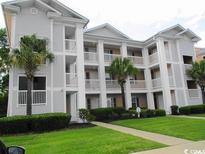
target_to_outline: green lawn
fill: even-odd
[[[27,154],[129,154],[127,153],[152,149],[156,148],[165,147],[164,145],[154,142],[133,136],[125,134],[108,129],[100,127],[93,127],[89,128],[77,129],[68,130],[64,130],[60,131],[41,134],[35,134],[16,136],[10,136],[0,138],[8,145],[14,145],[25,146]]]
[[[143,119],[137,120],[139,119],[126,120],[116,121],[112,123],[115,124],[128,127],[146,131],[158,133],[166,135],[173,136],[180,138],[197,141],[200,140],[205,140],[205,120],[195,119],[186,118],[176,117],[162,117],[158,118],[151,118]]]
[[[200,117],[205,117],[205,114],[192,114],[189,116]]]

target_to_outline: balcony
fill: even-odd
[[[185,74],[187,74],[187,70],[190,70],[192,68],[192,64],[184,64],[184,68]]]
[[[144,65],[144,58],[143,57],[135,56],[128,56],[128,60],[129,58],[133,64],[138,65]]]
[[[149,64],[151,65],[157,63],[158,63],[159,58],[158,57],[158,52],[156,52],[150,55],[149,56]]]
[[[174,81],[173,76],[169,76],[169,83],[170,87],[174,87],[175,85],[174,86]]]
[[[107,63],[111,63],[114,59],[119,58],[121,58],[121,55],[117,54],[109,54],[105,53],[104,56],[104,61]]]
[[[90,63],[98,63],[98,54],[94,52],[84,52],[84,56],[85,62]]]
[[[78,82],[77,78],[77,74],[75,73],[66,73],[66,86],[69,87],[77,87]]]
[[[187,90],[189,98],[199,98],[200,96],[200,90],[198,89],[189,89]]]
[[[153,89],[161,88],[161,78],[157,78],[152,80],[152,85]]]
[[[65,39],[65,52],[67,53],[76,54],[77,53],[76,46],[76,40],[70,39]]]
[[[130,85],[131,89],[141,90],[145,90],[146,88],[146,84],[145,80],[130,80]]]
[[[106,80],[106,86],[107,90],[113,90],[120,89],[120,87],[117,80]]]
[[[86,79],[85,82],[85,86],[86,90],[92,91],[96,91],[100,90],[100,81],[97,79]]]
[[[47,94],[46,90],[32,90],[32,105],[37,105],[46,104],[46,94]],[[18,92],[18,104],[21,105],[26,105],[27,103],[27,90],[21,90],[19,91]]]

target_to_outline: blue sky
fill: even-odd
[[[88,28],[90,28],[107,22],[132,38],[136,40],[144,40],[161,30],[176,24],[180,24],[186,28],[189,28],[202,38],[202,41],[196,44],[196,46],[201,47],[205,47],[205,4],[204,0],[170,0],[172,1],[156,0],[152,1],[148,0],[105,0],[101,1],[93,0],[58,0],[60,1],[72,9],[90,19],[90,23],[88,24]],[[0,27],[4,27],[4,21],[2,11],[0,11]],[[7,0],[0,0],[0,2],[9,1]]]

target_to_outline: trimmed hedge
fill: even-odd
[[[90,113],[95,116],[97,121],[110,121],[115,120],[126,119],[137,118],[137,114],[135,110],[131,110],[127,111],[125,109],[121,108],[98,108],[96,109],[90,110]],[[157,109],[159,110],[142,109],[140,114],[141,118],[148,118],[162,116],[166,116],[166,111]]]
[[[70,115],[63,113],[49,113],[47,114],[43,114],[27,116],[18,116],[10,117],[0,118],[0,134],[13,134],[31,132],[39,132],[55,130],[65,128],[67,128],[69,124],[71,117]]]
[[[205,113],[205,104],[201,104],[203,105],[195,105],[180,107],[179,109],[179,113],[182,115],[196,114]]]
[[[154,110],[148,109],[146,110],[142,110],[141,112],[141,116],[140,114],[141,118],[149,118],[153,117],[166,116],[166,114],[165,110],[158,109]]]

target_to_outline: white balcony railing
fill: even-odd
[[[46,104],[46,90],[32,90],[32,104],[35,105]],[[20,90],[18,93],[18,104],[21,105],[26,105],[27,103],[27,90]]]
[[[188,89],[188,94],[189,98],[199,98],[200,96],[200,90],[198,89]]]
[[[150,66],[152,64],[154,64],[158,62],[158,52],[156,52],[152,54],[149,56],[149,62]]]
[[[187,70],[190,70],[192,68],[192,64],[184,64],[184,70],[185,74],[187,74]]]
[[[100,83],[98,79],[86,79],[85,82],[85,86],[86,90],[95,90],[93,91],[98,90],[100,89]]]
[[[98,54],[94,52],[84,52],[84,56],[85,62],[93,63],[97,63],[98,61]]]
[[[144,58],[143,57],[135,56],[128,56],[129,60],[130,59],[133,64],[140,65],[144,65]]]
[[[104,57],[104,61],[108,63],[110,63],[116,58],[120,58],[122,56],[118,54],[106,54],[105,52]]]
[[[76,40],[69,39],[65,39],[65,51],[68,53],[77,53],[76,46]]]
[[[154,89],[162,87],[161,86],[161,78],[157,78],[152,80],[152,85]]]
[[[145,80],[130,80],[130,87],[133,89],[137,89],[141,90],[142,88],[142,90],[146,89],[146,84]]]
[[[66,73],[66,86],[69,87],[76,87],[78,83],[77,76],[77,74],[75,73]]]
[[[169,76],[169,84],[172,88],[174,85],[174,81],[173,76]]]
[[[109,90],[115,89],[119,89],[120,87],[117,80],[106,80],[106,88]]]

